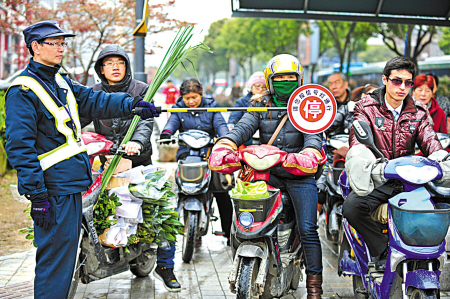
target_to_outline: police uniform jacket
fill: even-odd
[[[60,162],[43,171],[38,156],[48,152],[66,143],[66,137],[56,129],[54,117],[45,107],[33,91],[23,86],[14,86],[9,89],[5,99],[6,119],[6,135],[7,139],[6,150],[10,163],[17,170],[19,194],[24,194],[31,200],[46,193],[50,196],[66,195],[86,191],[92,182],[89,159],[85,151]],[[124,93],[109,94],[88,88],[63,76],[74,95],[78,106],[78,115],[72,115],[72,118],[84,115],[93,118],[110,118],[127,116],[131,114],[133,98]],[[50,67],[31,60],[27,69],[22,72],[21,76],[31,76],[28,69],[39,76],[59,99],[62,103],[66,104],[66,90],[57,85],[55,78],[60,66]],[[56,102],[57,106],[62,106]]]

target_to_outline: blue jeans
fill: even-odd
[[[174,268],[174,261],[175,250],[176,248],[175,244],[170,244],[172,245],[168,248],[166,248],[158,247],[157,252],[157,265],[161,267],[168,268]]]
[[[318,194],[315,179],[312,177],[299,178],[294,180],[290,179],[282,178],[271,175],[268,184],[276,188],[279,188],[287,191],[291,198],[294,207],[297,224],[304,251],[306,263],[306,274],[311,275],[322,275],[322,254],[321,245],[318,233],[317,216]]]

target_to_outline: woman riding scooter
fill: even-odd
[[[178,130],[182,132],[192,129],[202,130],[206,132],[212,137],[217,135],[220,137],[226,135],[229,131],[225,121],[220,112],[185,112],[181,113],[172,113],[159,138],[161,139],[170,139],[173,134]],[[209,107],[219,107],[218,103],[211,97],[207,97],[203,96],[203,89],[201,84],[196,78],[190,78],[183,81],[180,87],[180,92],[181,96],[177,101],[173,108],[186,108]],[[227,245],[229,245],[232,216],[232,205],[230,197],[227,192],[213,192],[218,205],[222,228],[224,232],[224,237],[227,238]],[[186,146],[180,145],[177,152],[176,161],[184,159],[188,156],[189,152]],[[198,240],[196,246],[200,245],[201,239]]]
[[[296,220],[304,250],[306,262],[307,286],[308,299],[321,298],[322,290],[322,255],[321,246],[317,229],[317,208],[318,200],[317,189],[314,177],[322,157],[320,150],[322,146],[322,138],[320,134],[305,134],[296,129],[290,121],[286,121],[272,145],[273,145],[288,153],[286,160],[281,167],[271,168],[270,177],[268,184],[276,188],[285,189],[292,199],[295,210]],[[216,171],[227,172],[227,169],[231,171],[240,167],[240,160],[237,153],[237,148],[251,137],[259,128],[261,144],[267,144],[282,119],[288,111],[278,112],[250,112],[244,115],[232,131],[216,142],[210,160],[222,161],[220,168],[214,167]],[[303,84],[304,70],[296,57],[286,54],[282,54],[274,57],[270,60],[264,72],[266,85],[269,91],[261,95],[261,97],[252,104],[257,107],[266,107],[270,106],[287,107],[288,101],[292,93]]]

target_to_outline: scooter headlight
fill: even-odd
[[[449,147],[450,143],[450,139],[449,135],[442,133],[437,133],[438,137],[439,140],[444,150],[445,149],[448,147]]]
[[[197,139],[193,137],[188,135],[184,135],[183,138],[184,142],[193,148],[197,148],[196,149],[205,147],[209,142],[210,141],[210,137],[205,136]]]
[[[244,212],[240,214],[239,219],[239,223],[244,227],[250,227],[254,222],[254,218],[252,214],[248,212]]]
[[[442,271],[447,259],[447,253],[446,251],[438,258],[439,262],[439,271]]]
[[[265,156],[265,157],[261,159],[257,157],[257,156],[247,152],[245,152],[243,156],[246,163],[253,168],[257,170],[262,171],[267,169],[273,166],[277,163],[280,158],[280,154],[276,154]]]
[[[344,140],[338,140],[332,139],[330,140],[329,141],[329,145],[334,148],[337,149],[338,149],[344,146],[349,147],[349,143],[347,142],[342,141]]]
[[[400,252],[392,248],[391,247],[390,264],[391,272],[397,271],[396,270],[396,269],[399,263],[406,259],[406,257]]]
[[[88,156],[92,155],[100,151],[105,146],[105,142],[93,142],[86,145],[87,151]]]
[[[403,179],[411,183],[416,184],[424,184],[435,179],[438,176],[439,172],[437,168],[433,166],[427,165],[421,167],[417,167],[410,165],[402,165],[400,166],[396,166],[396,171],[399,176]]]

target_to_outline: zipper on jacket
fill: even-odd
[[[393,138],[392,142],[393,140],[393,155],[391,159],[395,158],[395,138],[397,126],[397,123],[401,122],[400,121],[401,114],[400,114],[397,122],[396,123],[395,118],[391,110],[391,113],[393,117],[394,123]]]

